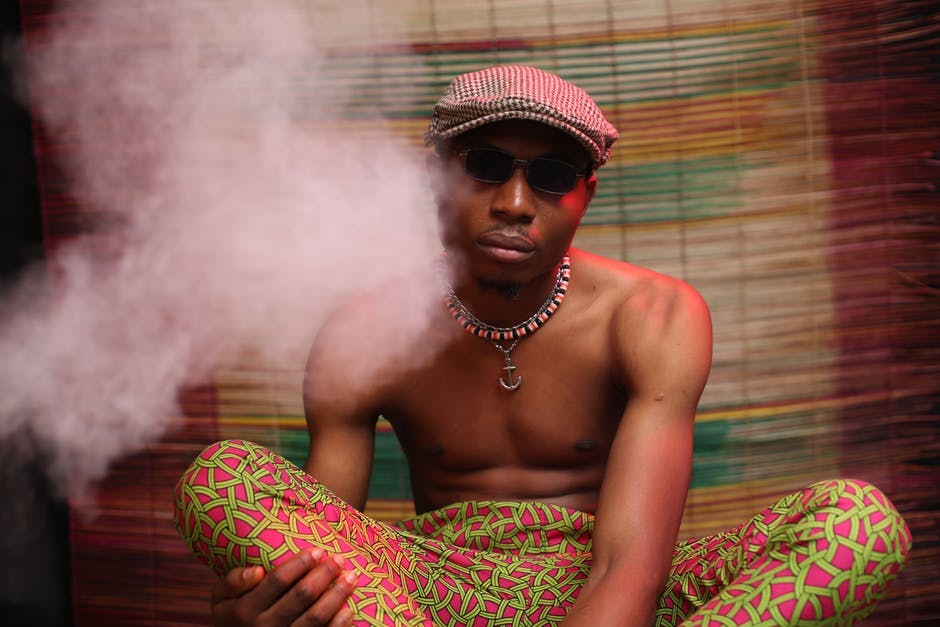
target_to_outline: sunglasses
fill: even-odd
[[[499,184],[504,183],[512,177],[517,165],[523,165],[526,182],[534,189],[551,194],[566,194],[574,189],[579,179],[585,176],[586,172],[580,171],[572,164],[562,160],[545,157],[540,157],[530,160],[517,159],[512,155],[496,148],[482,147],[471,147],[461,150],[451,149],[463,159],[465,172],[471,178],[481,182]]]

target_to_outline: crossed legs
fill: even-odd
[[[395,527],[377,522],[345,504],[303,471],[272,452],[248,442],[228,441],[211,445],[191,465],[177,487],[177,527],[194,552],[219,574],[240,565],[260,564],[269,569],[299,550],[315,547],[343,555],[360,576],[350,602],[360,623],[378,625],[489,624],[496,620],[519,625],[553,624],[562,621],[590,569],[590,538],[593,516],[546,504],[485,502],[460,504],[418,516]],[[813,625],[849,625],[868,614],[902,567],[911,537],[900,514],[875,486],[855,480],[824,481],[784,498],[735,529],[678,544],[657,615],[657,625]]]

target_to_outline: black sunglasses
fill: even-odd
[[[579,179],[585,176],[585,172],[580,171],[572,164],[562,160],[545,157],[540,157],[530,160],[517,159],[512,155],[496,148],[484,147],[471,147],[461,150],[451,149],[463,159],[465,173],[473,179],[482,182],[500,184],[510,180],[518,164],[524,166],[525,179],[533,189],[552,194],[566,194],[574,189]]]

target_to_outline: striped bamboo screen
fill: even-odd
[[[714,368],[698,414],[693,486],[681,534],[690,537],[737,523],[784,492],[825,476],[849,475],[874,481],[892,496],[911,524],[916,544],[906,571],[870,624],[895,625],[934,624],[940,617],[940,557],[937,546],[940,283],[936,186],[940,153],[940,7],[930,1],[590,0],[490,0],[471,7],[464,0],[297,1],[322,52],[316,85],[335,85],[343,99],[333,101],[319,88],[296,123],[365,135],[378,123],[418,150],[428,110],[453,75],[501,62],[533,64],[558,73],[588,89],[622,133],[611,163],[600,172],[599,191],[575,242],[583,248],[681,277],[699,289],[712,307],[716,332]],[[97,503],[101,516],[87,521],[78,502],[73,526],[76,617],[80,625],[204,624],[209,576],[185,554],[170,525],[170,490],[181,469],[203,445],[222,436],[262,441],[301,462],[306,448],[297,364],[244,364],[216,375],[212,385],[183,392],[179,428],[145,454],[126,459],[113,470]],[[409,512],[407,472],[390,429],[381,423],[369,510],[380,518],[393,519]],[[66,233],[80,207],[48,208],[50,234]],[[26,31],[38,29],[53,9],[47,3],[23,1]],[[57,175],[47,168],[43,185],[52,190]]]

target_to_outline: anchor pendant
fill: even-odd
[[[513,372],[517,367],[512,363],[511,356],[511,352],[515,345],[515,344],[508,349],[505,349],[497,345],[498,348],[504,353],[505,363],[503,370],[507,371],[508,382],[501,378],[498,380],[502,388],[509,391],[514,391],[521,385],[523,378],[521,375],[513,382]]]

